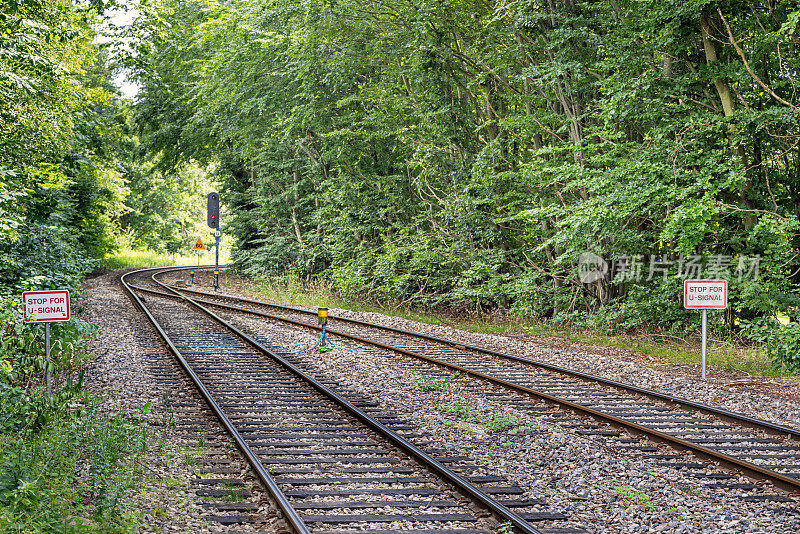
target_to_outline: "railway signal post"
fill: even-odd
[[[207,202],[207,223],[209,227],[215,230],[215,239],[216,243],[215,252],[214,289],[218,290],[219,286],[219,246],[221,234],[219,228],[219,194],[215,192],[208,193]]]
[[[25,291],[22,296],[23,304],[23,314],[24,322],[45,322],[45,328],[46,380],[48,397],[52,397],[51,386],[51,364],[50,351],[51,347],[50,322],[70,320],[70,299],[68,290],[53,290],[49,291]]]
[[[701,370],[702,380],[706,379],[707,332],[707,311],[710,309],[727,309],[727,280],[684,280],[684,307],[687,309],[698,309],[702,310],[702,318],[701,322],[702,334]]]

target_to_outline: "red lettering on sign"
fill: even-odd
[[[727,281],[723,280],[684,280],[684,307],[688,309],[725,309],[727,306]]]
[[[70,321],[70,310],[69,291],[65,290],[53,290],[51,291],[32,291],[23,293],[23,310],[25,322]]]

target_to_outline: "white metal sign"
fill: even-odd
[[[57,321],[70,321],[70,299],[68,290],[51,290],[49,291],[32,291],[24,292],[22,296],[23,304],[23,314],[25,322],[41,322],[45,324],[45,351],[47,363],[46,378],[48,396],[51,396],[50,347],[50,322]]]
[[[728,297],[727,292],[727,280],[684,280],[684,307],[687,309],[726,309]]]
[[[35,322],[70,321],[70,299],[68,290],[53,290],[51,291],[32,291],[24,292],[22,296],[25,322]]]
[[[727,280],[684,280],[684,307],[687,309],[699,309],[702,311],[701,324],[702,338],[701,359],[701,376],[704,381],[706,377],[707,339],[707,310],[712,309],[723,309],[727,308]]]

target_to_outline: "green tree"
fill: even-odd
[[[730,276],[733,303],[725,318],[729,329],[739,320],[779,312],[798,315],[798,212],[797,7],[790,0],[748,1],[538,0],[470,1],[342,0],[264,1],[148,0],[135,31],[143,36],[132,63],[144,89],[136,110],[144,145],[165,170],[189,161],[214,162],[233,216],[225,222],[237,238],[236,262],[246,272],[285,271],[328,278],[342,291],[427,305],[480,309],[499,307],[555,318],[589,316],[612,327],[686,324],[695,319],[680,308],[681,267],[688,257],[702,257],[708,272]],[[607,276],[587,285],[578,280],[575,264],[586,250],[609,260],[642,256],[644,276]],[[649,269],[656,261],[673,265],[664,277]],[[760,258],[758,277],[749,258]]]

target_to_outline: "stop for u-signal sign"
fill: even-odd
[[[35,322],[70,321],[70,298],[68,290],[49,290],[47,291],[30,291],[24,292],[22,296],[23,302],[24,322]]]
[[[684,307],[687,309],[726,309],[728,304],[727,280],[684,280]]]
[[[200,238],[198,238],[192,249],[193,250],[206,250],[206,248],[202,242]]]

